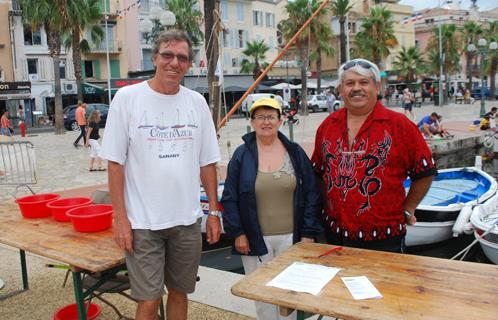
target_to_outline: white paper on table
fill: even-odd
[[[265,285],[283,289],[309,293],[317,296],[321,289],[342,269],[300,262],[294,262],[269,282]]]
[[[343,277],[341,278],[344,283],[352,295],[355,300],[367,299],[374,298],[378,299],[383,298],[381,294],[369,280],[366,276],[360,276],[358,277]]]

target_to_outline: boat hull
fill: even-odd
[[[405,241],[406,246],[414,246],[431,244],[447,240],[453,238],[453,226],[464,206],[474,206],[487,200],[495,194],[497,190],[497,183],[493,178],[481,170],[474,168],[455,168],[451,169],[440,170],[427,194],[416,209],[415,214],[417,218],[417,223],[412,226],[407,226],[407,233]],[[410,184],[409,179],[404,183],[407,190]]]
[[[492,242],[480,237],[478,232],[476,231],[475,230],[474,235],[478,240],[483,251],[487,258],[494,263],[498,265],[498,243],[496,242]]]
[[[436,243],[450,239],[452,236],[452,228],[455,221],[446,221],[444,222],[418,222],[413,226],[407,226],[407,235],[405,239],[405,245],[409,247],[414,246],[426,245]]]

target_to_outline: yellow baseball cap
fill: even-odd
[[[280,102],[277,100],[273,98],[261,98],[256,101],[253,104],[249,110],[249,113],[252,114],[257,108],[262,107],[269,107],[277,110],[281,113],[282,112]]]

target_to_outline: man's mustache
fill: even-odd
[[[354,97],[352,96],[358,95],[364,97],[366,97],[367,96],[365,92],[363,91],[352,91],[351,93],[350,91],[349,97]]]

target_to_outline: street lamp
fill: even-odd
[[[157,6],[152,7],[149,12],[149,18],[151,19],[142,20],[139,25],[139,31],[144,33],[144,37],[147,43],[151,40],[155,39],[160,32],[169,27],[173,26],[176,22],[176,18],[174,13],[170,11],[167,5],[164,10],[161,7]]]
[[[484,88],[484,61],[488,52],[493,50],[497,50],[498,46],[498,42],[491,42],[488,48],[486,39],[482,38],[478,40],[478,45],[470,44],[467,47],[467,51],[473,53],[477,53],[478,57],[478,66],[480,71],[481,83],[481,87],[480,91],[481,97],[481,101],[480,116],[483,117],[486,113],[485,105]],[[493,92],[489,94],[494,94]]]

